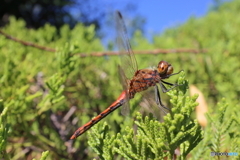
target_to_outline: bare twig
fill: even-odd
[[[140,50],[142,51],[136,50],[133,52],[136,54],[161,54],[178,53],[203,53],[207,52],[207,49],[200,49],[202,50],[196,49],[189,49],[181,48],[178,48],[174,49],[162,49],[146,50]],[[26,46],[29,46],[37,48],[43,50],[51,52],[56,52],[56,49],[46,47],[35,44],[31,42],[24,41],[11,36],[7,34],[0,30],[0,34],[1,34],[6,37],[6,38],[22,44]],[[105,51],[101,52],[83,53],[75,53],[81,57],[94,57],[109,56],[113,56],[118,55],[121,53],[122,55],[122,52],[114,51]]]
[[[179,48],[175,49],[162,49],[146,50],[134,50],[133,52],[136,54],[161,54],[178,53],[203,53],[207,52],[207,49],[197,50],[199,49],[190,49]],[[123,54],[125,53],[124,52],[114,51],[106,51],[104,52],[99,52],[83,53],[76,53],[81,57],[88,57],[93,56],[93,57],[110,56]],[[126,51],[125,54],[127,54],[127,52]]]
[[[24,41],[17,38],[11,36],[5,33],[1,30],[0,29],[0,34],[1,34],[6,37],[6,38],[22,44],[26,46],[31,46],[39,49],[48,51],[52,52],[56,52],[56,50],[51,48],[46,47],[35,44],[31,42]]]

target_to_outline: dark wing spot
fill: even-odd
[[[118,10],[117,12],[118,16],[122,19],[122,16],[120,12]]]

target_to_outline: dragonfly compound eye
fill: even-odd
[[[167,75],[169,75],[173,73],[173,68],[170,63],[167,70]]]
[[[165,74],[168,70],[169,63],[168,65],[168,63],[164,61],[160,61],[158,65],[158,73],[161,74]]]

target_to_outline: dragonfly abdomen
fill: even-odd
[[[124,104],[126,100],[126,91],[123,91],[122,93],[116,101],[110,105],[107,109],[102,112],[97,116],[95,117],[90,121],[81,127],[77,129],[73,135],[72,135],[70,139],[74,139],[76,138],[85,132],[101,120],[109,114]]]

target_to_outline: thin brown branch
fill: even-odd
[[[178,48],[176,49],[162,49],[146,50],[140,50],[142,51],[136,50],[133,52],[136,54],[161,54],[178,53],[203,53],[207,52],[207,49],[201,49],[203,50],[195,49],[190,49]],[[0,34],[1,34],[6,37],[6,38],[22,44],[26,46],[29,46],[37,48],[43,50],[52,52],[56,52],[56,49],[46,47],[35,44],[31,42],[27,42],[16,38],[9,35],[0,30]],[[109,56],[113,56],[117,55],[124,54],[124,53],[116,51],[104,51],[102,52],[82,53],[76,53],[81,57],[89,57],[93,56],[94,57]],[[125,54],[127,54],[126,52]]]
[[[178,53],[203,53],[207,52],[207,49],[198,50],[196,49],[190,49],[179,48],[175,49],[162,49],[146,50],[134,50],[133,52],[136,54],[161,54]],[[127,54],[127,52],[123,53],[125,52],[113,51],[102,51],[104,52],[99,52],[83,53],[76,53],[81,57],[88,57],[93,56],[93,57],[110,56],[123,54]]]
[[[51,48],[46,47],[35,44],[31,42],[24,41],[17,38],[11,36],[7,34],[0,30],[0,34],[1,34],[6,37],[6,38],[22,44],[26,46],[31,46],[39,49],[48,51],[52,52],[56,52],[56,50]]]

